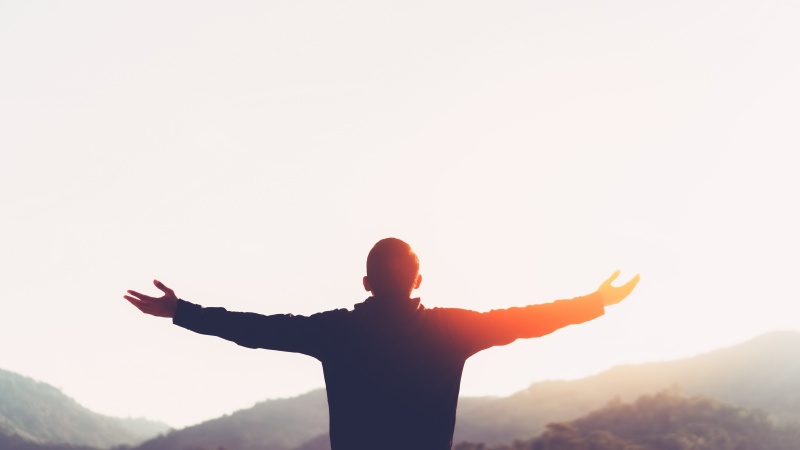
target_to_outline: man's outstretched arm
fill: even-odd
[[[630,294],[640,279],[639,274],[623,285],[618,287],[611,284],[619,275],[619,269],[602,283],[596,291],[588,295],[548,303],[494,310],[485,313],[463,310],[447,310],[446,314],[449,318],[450,325],[454,336],[468,356],[489,347],[508,344],[518,339],[544,336],[564,327],[589,321],[603,315],[606,307],[619,303]]]
[[[287,314],[265,315],[248,312],[236,312],[214,307],[203,307],[178,298],[173,291],[158,280],[154,280],[154,285],[165,294],[161,297],[153,297],[131,290],[123,297],[144,313],[158,317],[172,318],[174,324],[201,334],[216,336],[249,348],[262,348],[283,351],[303,353],[316,357],[320,346],[322,329],[318,315],[310,317]]]

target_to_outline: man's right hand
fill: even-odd
[[[173,290],[167,287],[158,280],[152,281],[156,287],[165,294],[161,297],[153,297],[142,294],[132,290],[126,292],[130,295],[124,295],[124,298],[144,313],[159,317],[166,317],[170,318],[174,317],[177,306],[178,299]]]

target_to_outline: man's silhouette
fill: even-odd
[[[638,275],[621,287],[610,286],[620,271],[615,273],[592,294],[567,300],[480,313],[464,309],[444,308],[427,309],[410,293],[421,284],[418,258],[409,245],[399,239],[389,238],[377,242],[367,257],[367,274],[363,279],[364,288],[373,295],[350,310],[341,309],[305,316],[260,314],[228,311],[223,308],[206,308],[179,299],[172,290],[157,280],[153,284],[165,294],[158,299],[131,290],[124,297],[143,312],[151,315],[172,318],[174,324],[198,333],[217,336],[247,347],[302,353],[321,360],[326,383],[330,416],[330,437],[332,450],[400,449],[407,450],[446,450],[451,448],[456,416],[457,400],[464,363],[472,355],[489,347],[508,344],[517,339],[543,336],[568,325],[588,321],[604,314],[604,307],[618,303],[632,291],[639,279]]]

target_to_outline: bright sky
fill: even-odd
[[[205,305],[260,312],[305,314],[353,305],[367,297],[361,286],[366,254],[376,240],[393,235],[408,241],[421,256],[423,304],[487,310],[589,294],[618,267],[623,281],[640,272],[643,280],[631,297],[594,322],[479,354],[468,362],[461,392],[468,395],[509,394],[538,380],[587,376],[617,364],[678,358],[741,342],[769,330],[800,328],[797,288],[800,220],[797,213],[800,104],[799,3],[770,1],[697,1],[318,2],[193,2],[50,2],[0,1],[0,301],[0,366],[52,384],[99,413],[152,417],[182,427],[272,398],[295,395],[323,385],[320,363],[299,355],[245,349],[218,339],[200,336],[142,314],[121,298],[127,288],[157,294],[150,281],[158,277],[185,299]]]

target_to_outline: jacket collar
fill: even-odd
[[[379,314],[384,311],[398,313],[408,313],[413,312],[419,309],[424,309],[420,302],[421,298],[385,298],[372,296],[366,299],[364,302],[354,305],[354,310],[370,314],[375,313]]]

